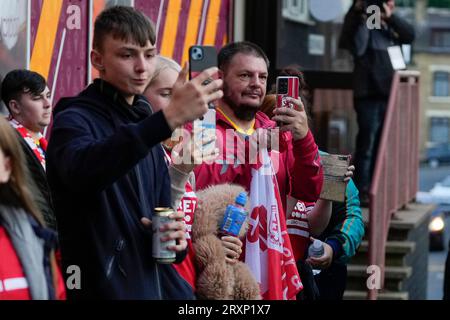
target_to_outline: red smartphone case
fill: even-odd
[[[288,76],[284,77],[277,77],[277,107],[284,107],[293,108],[294,106],[286,100],[286,97],[291,97],[297,99],[299,98],[299,78],[294,76]]]

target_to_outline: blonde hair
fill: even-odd
[[[147,88],[151,86],[156,80],[162,71],[166,69],[171,69],[177,72],[178,73],[180,72],[182,68],[181,67],[177,62],[169,58],[162,56],[158,55],[156,58],[156,67],[148,85]]]

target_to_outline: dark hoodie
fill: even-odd
[[[171,130],[162,112],[151,114],[148,102],[143,96],[136,96],[131,108],[115,88],[102,80],[97,80],[76,97],[61,99],[55,108],[54,121],[47,157],[47,174],[55,205],[64,269],[71,265],[79,266],[81,271],[81,289],[68,290],[68,298],[85,299],[188,299],[193,298],[191,287],[178,275],[172,265],[157,265],[152,258],[151,230],[145,229],[139,220],[143,217],[151,218],[155,207],[170,206],[170,181],[160,142],[171,136]],[[184,257],[185,253],[177,256],[180,262]]]

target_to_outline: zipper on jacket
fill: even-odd
[[[125,242],[122,238],[118,243],[116,247],[116,255],[120,257],[119,255],[122,250],[123,249],[125,245]],[[127,274],[121,265],[119,260],[118,265],[119,270],[125,278],[126,276],[127,278]]]
[[[156,280],[158,292],[159,300],[162,300],[162,293],[160,284],[159,271],[159,267],[157,262],[154,262],[155,264]]]
[[[108,264],[107,269],[106,277],[109,279],[110,279],[112,268],[114,262],[116,257],[114,254],[110,259]]]
[[[115,250],[115,252],[112,257],[111,257],[107,266],[107,270],[106,277],[109,279],[111,275],[112,269],[113,266],[117,256],[118,256],[123,248],[124,248],[125,242],[123,239],[120,239],[117,244]],[[125,277],[126,275],[126,273],[120,265],[119,264],[119,269],[122,273]]]

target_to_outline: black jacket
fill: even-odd
[[[170,181],[160,142],[172,135],[162,111],[150,116],[148,100],[137,95],[131,108],[112,86],[101,80],[97,80],[77,97],[61,99],[55,109],[54,122],[47,154],[47,175],[55,204],[64,270],[72,264],[81,268],[81,290],[68,290],[68,298],[94,299],[193,299],[192,290],[171,265],[157,265],[152,258],[152,246],[151,231],[144,228],[139,220],[143,217],[151,218],[155,207],[170,206]]]
[[[394,72],[388,53],[387,48],[391,46],[412,43],[415,37],[414,29],[411,25],[401,18],[393,14],[387,22],[387,27],[379,29],[369,29],[366,24],[366,19],[362,16],[362,12],[359,12],[352,7],[346,15],[339,42],[339,47],[350,51],[354,59],[354,96],[357,98],[366,98],[371,97],[384,98],[388,98],[390,94],[391,85]]]
[[[29,172],[31,181],[29,182],[34,200],[43,216],[47,227],[57,231],[57,225],[50,190],[47,180],[46,173],[40,162],[23,137],[16,131],[24,154],[25,156],[26,166]]]

